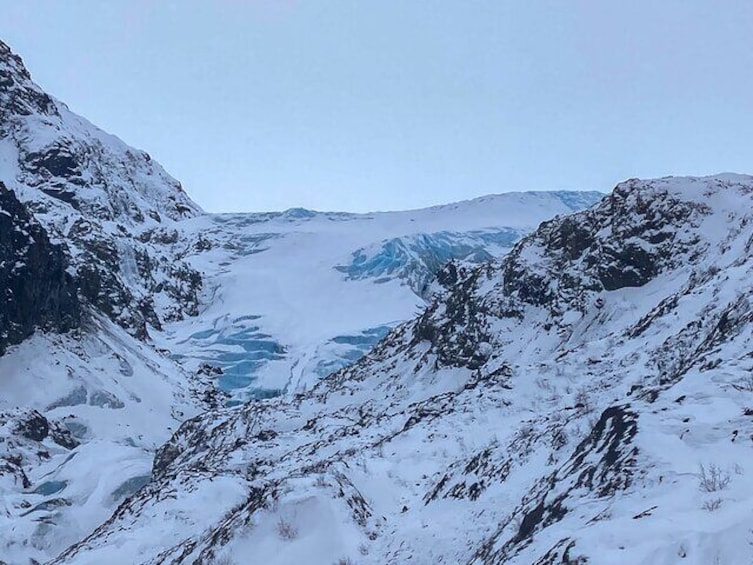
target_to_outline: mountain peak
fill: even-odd
[[[0,178],[36,211],[60,210],[63,214],[72,208],[87,217],[129,225],[161,223],[163,219],[178,220],[200,214],[201,210],[184,192],[179,182],[172,178],[146,153],[128,146],[115,136],[109,135],[74,113],[35,84],[21,59],[7,44],[0,42],[0,145],[5,156]],[[17,156],[14,163],[9,156]]]
[[[159,327],[160,321],[193,310],[194,293],[199,284],[199,276],[174,260],[160,259],[167,246],[145,246],[140,239],[147,231],[170,229],[177,221],[201,215],[202,211],[186,194],[179,183],[145,152],[131,147],[77,115],[34,83],[22,60],[7,44],[0,42],[0,180],[44,228],[52,242],[61,244],[73,260],[80,294],[116,322],[141,337],[147,336],[147,323]],[[183,293],[181,303],[156,300],[167,307],[161,310],[154,297],[164,292]],[[186,272],[193,282],[185,283]]]
[[[0,124],[5,124],[11,115],[53,114],[57,113],[53,99],[45,93],[32,81],[30,73],[26,68],[21,57],[14,53],[8,45],[0,40]]]

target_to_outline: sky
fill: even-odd
[[[369,211],[414,208],[513,190],[608,190],[624,178],[711,174],[729,171],[753,174],[753,3],[749,0],[531,0],[106,0],[0,0],[0,37],[23,57],[36,82],[81,115],[159,160],[207,211],[262,211],[301,207],[323,210]]]

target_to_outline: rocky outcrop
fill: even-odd
[[[51,243],[45,229],[34,220],[12,192],[0,182],[0,288],[4,289],[0,306],[0,353],[10,345],[18,343],[33,333],[36,328],[53,331],[66,332],[79,326],[81,313],[74,280],[68,270],[67,260],[61,247]]]
[[[0,167],[0,178],[44,227],[51,239],[62,245],[79,285],[82,298],[137,337],[146,339],[149,327],[160,328],[163,322],[196,314],[202,281],[199,273],[177,258],[173,248],[175,241],[144,237],[151,232],[175,232],[176,222],[202,214],[200,208],[189,199],[178,182],[167,174],[147,153],[130,147],[69,111],[65,105],[48,95],[33,82],[21,59],[0,41],[0,150],[11,158]]]
[[[145,152],[130,148],[118,139],[99,130],[82,118],[71,113],[66,106],[50,96],[34,83],[22,60],[7,45],[0,41],[0,139],[11,139],[18,153],[18,166],[13,180],[47,194],[52,200],[36,199],[37,212],[61,202],[72,207],[88,217],[103,221],[113,221],[128,225],[149,222],[160,223],[162,219],[175,220],[195,216],[202,211],[186,195],[179,182],[172,178]]]
[[[0,124],[8,124],[11,118],[18,115],[27,116],[35,114],[47,115],[56,113],[55,104],[51,97],[45,93],[31,82],[31,77],[22,60],[18,55],[12,52],[9,46],[0,41]]]
[[[523,319],[530,308],[543,308],[548,314],[541,322],[543,330],[566,326],[561,321],[564,313],[569,311],[578,316],[599,302],[601,293],[645,285],[663,272],[683,264],[694,264],[708,249],[697,229],[710,210],[702,200],[688,201],[660,184],[646,186],[643,181],[631,180],[617,186],[613,192],[591,209],[543,223],[535,233],[521,241],[499,265],[491,263],[469,271],[465,277],[459,278],[451,290],[430,305],[417,322],[415,335],[418,341],[428,340],[441,365],[476,368],[485,361],[485,343],[493,341],[488,324],[490,318]]]

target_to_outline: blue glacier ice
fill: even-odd
[[[131,478],[122,483],[117,489],[111,493],[111,499],[116,502],[136,492],[149,482],[151,479],[151,475],[139,475]]]
[[[193,356],[197,360],[221,367],[223,371],[217,381],[219,388],[233,395],[227,406],[234,406],[250,399],[264,399],[279,396],[285,390],[276,388],[261,388],[255,385],[257,373],[267,362],[284,359],[286,352],[284,347],[267,334],[263,333],[257,325],[242,325],[259,318],[252,316],[234,319],[231,326],[219,329],[206,329],[194,333],[188,338],[192,346],[190,350],[201,353]],[[389,332],[391,326],[386,325],[368,329],[352,335],[336,336],[322,346],[319,351],[321,358],[313,370],[318,376],[323,377],[358,360]]]
[[[574,212],[586,209],[593,205],[604,197],[605,193],[594,191],[547,191],[545,194],[556,197]]]
[[[57,480],[47,481],[42,483],[34,489],[33,493],[40,494],[46,496],[50,495],[55,494],[61,491],[69,484],[65,481]]]
[[[444,231],[427,234],[418,234],[385,240],[376,246],[358,249],[352,254],[350,263],[346,265],[338,265],[334,268],[346,274],[350,280],[371,279],[378,283],[399,279],[407,283],[417,295],[424,296],[427,286],[434,278],[441,267],[452,260],[479,263],[492,259],[494,255],[488,249],[500,251],[511,248],[528,230],[508,228],[484,229],[465,232],[454,232]]]
[[[243,316],[233,320],[230,326],[201,330],[192,334],[187,341],[191,342],[191,350],[197,353],[191,356],[195,359],[221,368],[223,372],[218,378],[218,385],[221,390],[231,393],[240,393],[245,398],[265,398],[279,395],[282,391],[253,388],[253,384],[256,379],[256,373],[266,362],[283,359],[285,355],[285,348],[253,323],[259,316]]]
[[[388,334],[393,326],[383,325],[368,329],[354,335],[336,336],[322,348],[323,358],[317,364],[313,371],[320,377],[324,377],[336,371],[357,361],[370,350],[382,339]]]

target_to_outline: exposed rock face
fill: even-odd
[[[30,335],[36,328],[61,332],[65,332],[79,326],[81,313],[74,280],[67,270],[67,260],[60,246],[51,244],[43,227],[34,221],[12,192],[0,182],[0,288],[4,289],[0,306],[0,354],[9,345],[18,343]]]
[[[644,285],[666,270],[697,261],[708,249],[697,229],[701,221],[711,211],[702,199],[688,202],[659,183],[646,185],[645,181],[631,180],[617,186],[613,192],[592,209],[543,223],[536,232],[516,246],[501,265],[489,264],[485,267],[473,270],[439,301],[435,301],[419,319],[416,336],[431,341],[440,364],[476,368],[486,359],[478,346],[493,340],[487,322],[490,317],[523,320],[530,307],[540,307],[547,311],[548,317],[541,325],[547,330],[558,323],[566,311],[584,312],[592,306],[600,293]],[[464,329],[459,334],[455,330],[459,325]],[[687,228],[678,230],[679,224]]]
[[[609,291],[644,285],[664,270],[678,265],[691,249],[697,254],[703,251],[699,234],[688,235],[677,231],[678,224],[696,228],[708,207],[702,202],[687,202],[659,186],[647,191],[641,181],[633,180],[621,184],[595,208],[564,219],[545,223],[533,238],[517,249],[515,254],[506,264],[504,293],[532,305],[550,304],[554,307],[575,306],[582,307],[577,298],[587,291]],[[537,262],[535,271],[530,268],[531,252],[536,248],[542,248],[546,254]],[[579,272],[571,272],[575,264],[580,266]]]
[[[13,53],[7,45],[0,40],[0,124],[8,124],[12,117],[17,115],[48,114],[55,113],[55,105],[52,99],[31,82],[31,77],[19,56]]]
[[[31,79],[20,58],[0,41],[0,179],[12,190],[47,231],[51,239],[63,245],[80,282],[79,289],[83,298],[138,338],[146,338],[149,325],[159,328],[163,322],[196,313],[201,282],[200,274],[175,257],[171,242],[147,237],[143,234],[161,230],[171,231],[175,222],[201,214],[201,210],[187,196],[178,182],[167,174],[147,153],[129,147],[118,139],[101,131],[41,90]]]
[[[55,100],[34,84],[20,57],[12,52],[8,46],[0,41],[0,138],[12,138],[17,151],[19,168],[15,180],[24,185],[34,187],[90,217],[103,221],[116,221],[125,225],[145,223],[149,220],[159,223],[162,217],[174,220],[197,215],[201,211],[187,196],[178,182],[170,177],[147,153],[130,148],[118,139],[99,130],[82,118],[71,113],[65,105]],[[36,204],[40,210],[45,208],[43,198]]]

